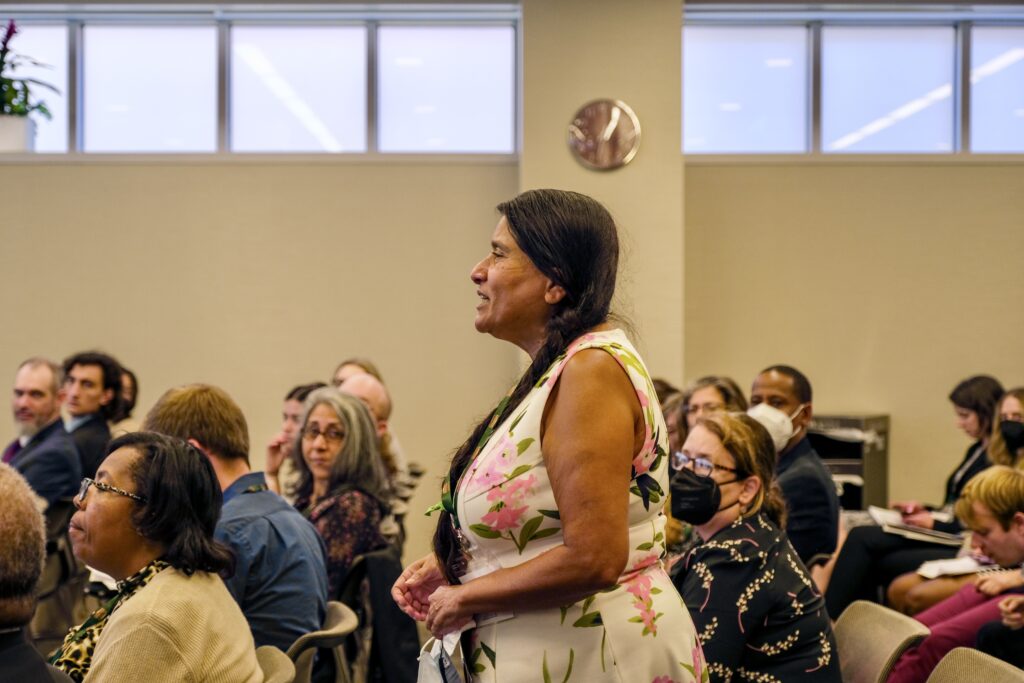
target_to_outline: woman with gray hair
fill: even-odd
[[[374,422],[365,406],[359,399],[330,388],[321,388],[307,397],[302,424],[294,449],[303,456],[298,461],[299,477],[295,507],[314,524],[323,539],[327,550],[329,595],[337,597],[350,564],[357,556],[386,546],[387,542],[381,533],[381,521],[388,511],[386,502],[390,494],[387,472],[380,454]]]
[[[5,501],[0,508],[0,581],[0,680],[24,683],[49,683],[53,681],[71,681],[65,674],[48,665],[26,638],[25,627],[32,619],[36,606],[36,588],[40,576],[45,547],[44,520],[36,506],[33,492],[22,476],[8,465],[0,464],[0,500]]]

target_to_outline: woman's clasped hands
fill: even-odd
[[[425,622],[426,627],[434,636],[439,638],[448,633],[458,630],[472,619],[472,614],[464,614],[460,602],[460,597],[463,587],[449,585],[438,565],[435,555],[431,553],[407,566],[392,588],[392,596],[399,608],[417,621]]]

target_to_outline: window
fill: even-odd
[[[690,153],[718,153],[751,152],[797,153],[807,151],[807,86],[808,82],[807,61],[808,29],[802,26],[789,26],[761,28],[745,27],[694,26],[685,28],[683,40],[683,149]]]
[[[19,24],[18,33],[12,44],[15,53],[28,56],[45,66],[26,65],[18,69],[17,76],[40,80],[57,88],[59,93],[37,85],[31,86],[32,100],[44,102],[53,117],[49,120],[36,112],[32,116],[36,126],[35,152],[66,152],[68,147],[68,109],[67,105],[68,83],[68,33],[66,25]]]
[[[367,32],[365,26],[234,26],[231,31],[231,150],[242,152],[365,152],[367,147]]]
[[[971,49],[971,103],[970,130],[971,150],[977,152],[1024,153],[1024,27],[977,27],[972,30]]]
[[[474,152],[509,153],[514,151],[515,74],[514,59],[514,32],[512,27],[414,27],[382,26],[378,32],[379,70],[379,120],[380,150],[386,152]]]
[[[953,150],[953,92],[955,31],[950,27],[841,27],[825,26],[822,35],[822,123],[823,149],[827,152],[949,152]]]
[[[212,26],[116,26],[86,25],[84,29],[83,82],[84,150],[90,152],[211,152],[217,150],[217,71],[216,27]]]

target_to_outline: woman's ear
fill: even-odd
[[[548,281],[544,296],[545,302],[550,305],[556,305],[564,299],[566,295],[566,290],[560,285],[549,279]]]
[[[745,509],[756,499],[758,494],[762,489],[762,481],[758,476],[754,475],[747,478],[744,482],[739,497],[739,501]]]

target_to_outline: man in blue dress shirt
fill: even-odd
[[[143,428],[184,439],[210,459],[224,494],[224,504],[214,537],[232,548],[236,556],[235,574],[224,581],[245,615],[257,646],[271,645],[285,651],[303,634],[320,629],[326,612],[327,584],[325,552],[322,540],[314,527],[300,513],[267,487],[263,472],[251,472],[248,458],[249,438],[247,423],[239,407],[223,389],[208,385],[195,384],[170,389],[158,401],[146,417]]]

